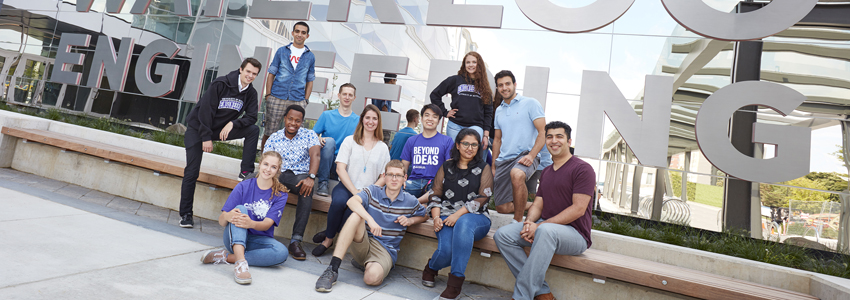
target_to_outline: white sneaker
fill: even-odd
[[[204,253],[201,258],[202,263],[207,264],[221,264],[219,263],[229,264],[226,260],[228,253],[225,249],[221,249],[217,250],[209,250]]]
[[[240,260],[235,263],[234,272],[234,278],[237,283],[242,284],[250,284],[252,281],[251,275],[248,269],[248,264],[246,260]]]

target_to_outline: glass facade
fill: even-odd
[[[601,155],[585,159],[595,166],[603,197],[599,206],[604,210],[651,219],[642,206],[653,205],[656,191],[664,192],[663,199],[685,202],[691,215],[676,222],[710,230],[723,230],[725,190],[730,178],[711,164],[697,145],[694,124],[703,102],[716,91],[732,84],[741,67],[760,69],[760,80],[781,84],[802,93],[808,100],[786,117],[767,107],[747,111],[760,123],[808,127],[812,129],[810,175],[785,182],[753,182],[751,202],[758,204],[752,213],[754,236],[762,232],[758,225],[777,221],[803,228],[819,228],[823,234],[814,238],[834,251],[846,235],[837,220],[848,208],[840,203],[847,195],[846,147],[850,146],[847,119],[850,97],[850,19],[830,25],[802,23],[758,42],[760,60],[741,60],[737,53],[742,43],[709,39],[683,28],[670,16],[659,0],[636,0],[626,13],[612,23],[592,32],[573,34],[547,30],[532,22],[512,0],[455,0],[455,4],[503,5],[501,28],[456,27],[427,25],[429,0],[399,0],[395,2],[404,24],[384,24],[371,1],[350,1],[347,22],[328,21],[330,0],[314,0],[309,12],[310,36],[306,43],[311,50],[334,52],[335,59],[331,68],[316,67],[316,77],[327,79],[327,86],[315,86],[310,103],[332,103],[339,85],[350,81],[356,53],[408,57],[407,74],[398,76],[402,95],[392,108],[402,116],[409,109],[418,109],[429,102],[429,77],[433,60],[459,61],[467,51],[479,51],[491,75],[506,68],[516,74],[519,94],[525,91],[526,66],[549,67],[546,96],[543,100],[547,121],[561,120],[580,132],[583,125],[578,123],[583,71],[606,71],[638,114],[642,113],[645,75],[673,76],[674,90],[671,107],[667,169],[641,166],[609,120],[604,124]],[[94,0],[89,12],[78,12],[76,1],[40,0],[5,0],[0,11],[0,75],[4,83],[1,93],[7,103],[46,108],[50,107],[126,120],[139,127],[160,128],[183,122],[195,102],[183,94],[193,59],[206,43],[211,45],[202,76],[201,92],[211,80],[231,70],[219,69],[232,55],[253,56],[261,46],[274,50],[289,43],[295,21],[250,18],[253,0],[224,0],[221,18],[205,10],[208,1],[190,0],[190,16],[177,15],[174,2],[153,0],[144,14],[131,14],[134,1],[127,1],[118,13],[106,13],[107,0]],[[165,38],[177,44],[181,51],[172,59],[160,55],[152,62],[178,65],[176,89],[161,97],[144,96],[136,85],[134,71],[140,54],[151,41]],[[104,77],[101,89],[86,86],[98,38],[109,38],[118,50],[124,37],[133,38],[134,45],[123,91]],[[86,54],[82,65],[70,70],[82,73],[80,85],[58,83],[50,80],[62,33],[91,34],[90,47],[73,47],[71,52]],[[757,144],[753,156],[769,160],[783,149],[770,144]],[[740,3],[734,0],[704,0],[706,4],[722,12],[734,11]],[[793,208],[808,200],[836,204],[817,213]],[[850,11],[848,4],[822,3],[818,9]],[[595,1],[550,1],[565,7],[581,7]],[[782,232],[782,238],[803,235],[787,230]],[[382,73],[374,73],[370,82],[380,83]],[[680,220],[664,214],[662,220]],[[576,139],[573,144],[580,148],[583,141]]]

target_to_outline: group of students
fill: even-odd
[[[279,131],[268,115],[270,100],[281,89],[275,86],[280,78],[294,75],[281,73],[281,69],[302,70],[293,63],[305,63],[303,38],[310,30],[299,22],[293,31],[294,43],[280,48],[268,70],[273,80],[267,87],[266,132],[274,132],[264,137],[258,172],[253,174],[258,137],[256,92],[251,84],[261,67],[257,59],[247,58],[237,70],[215,80],[190,114],[186,139],[187,162],[181,199],[181,227],[191,227],[192,200],[202,152],[212,151],[212,141],[245,138],[240,181],[228,198],[219,217],[225,249],[207,251],[202,257],[202,263],[233,263],[235,280],[243,285],[252,282],[248,266],[271,266],[283,263],[291,255],[299,261],[307,258],[301,244],[312,206],[312,192],[328,195],[328,179],[338,178],[339,182],[330,193],[332,201],[327,216],[327,228],[311,238],[316,245],[311,254],[321,257],[335,244],[330,264],[317,281],[315,290],[329,293],[336,282],[342,258],[350,249],[355,267],[364,271],[364,283],[378,286],[396,264],[400,243],[407,227],[432,218],[439,245],[422,272],[422,285],[433,287],[438,270],[451,266],[446,288],[439,297],[443,300],[459,297],[474,242],[485,237],[491,227],[488,206],[491,196],[499,213],[514,213],[515,222],[499,229],[494,238],[516,280],[514,299],[554,299],[543,278],[553,254],[578,255],[590,247],[590,200],[595,188],[596,175],[590,165],[570,154],[571,128],[558,120],[546,125],[542,107],[537,100],[516,94],[516,79],[510,71],[501,71],[495,75],[499,101],[494,104],[481,55],[468,52],[457,75],[447,78],[431,94],[431,103],[406,115],[411,128],[421,121],[422,134],[399,135],[393,143],[395,160],[383,140],[380,107],[368,104],[358,116],[351,109],[357,88],[348,82],[339,87],[340,108],[323,112],[312,130],[302,127],[305,115],[304,104],[290,103],[277,114],[285,125]],[[290,191],[297,193],[298,201],[290,244],[287,248],[273,238],[274,227],[278,226]],[[534,202],[527,202],[527,182],[536,173],[541,177]],[[544,142],[553,162],[537,173]],[[299,59],[284,59],[299,42],[304,51]],[[439,133],[442,118],[447,118],[447,136]],[[442,96],[452,94],[449,110],[442,105]],[[487,147],[492,142],[492,161],[487,158]],[[532,247],[528,256],[522,247]],[[287,90],[288,94],[310,95]],[[525,209],[529,212],[523,223]]]

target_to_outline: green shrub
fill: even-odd
[[[593,229],[696,249],[747,259],[815,272],[846,278],[850,278],[850,256],[844,255],[839,255],[834,259],[819,259],[807,248],[750,238],[748,232],[738,230],[714,234],[707,234],[694,228],[662,223],[655,225],[647,223],[633,224],[623,218],[616,216],[612,216],[603,222],[598,220],[593,223]],[[793,228],[789,227],[789,231]]]

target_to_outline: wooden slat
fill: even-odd
[[[572,256],[554,255],[552,265],[632,283],[703,299],[818,299],[810,295],[777,288],[703,272],[653,262],[599,250],[590,249],[580,256]],[[661,282],[666,281],[666,285]]]
[[[577,256],[554,255],[551,265],[582,272],[698,298],[711,299],[818,299],[810,295],[703,272],[683,268],[593,249],[589,249],[584,254]],[[3,127],[0,131],[4,134],[65,149],[182,177],[185,162],[149,154],[134,150],[52,132],[40,130]],[[230,174],[216,169],[202,168],[198,181],[232,189],[238,184],[235,174]],[[408,227],[407,232],[430,238],[436,238],[433,228],[433,221],[429,221]],[[486,252],[499,252],[493,239],[494,229],[484,238],[474,243],[474,247]],[[330,197],[313,195],[312,210],[327,212],[331,203]],[[297,206],[299,196],[290,192],[286,203]]]

